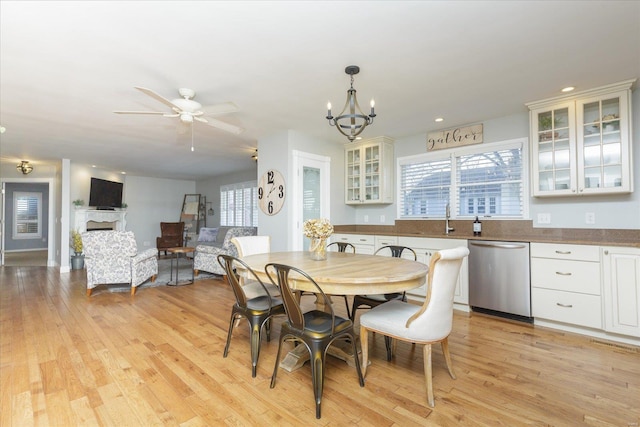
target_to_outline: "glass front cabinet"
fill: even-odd
[[[631,192],[633,187],[630,124],[631,104],[631,87],[635,79],[569,96],[562,97],[526,104],[530,109],[532,184],[533,196],[552,196],[621,193]]]
[[[345,181],[345,204],[387,204],[393,202],[393,140],[386,137],[379,137],[347,145],[345,149]]]

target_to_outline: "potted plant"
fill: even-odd
[[[81,208],[84,204],[84,200],[80,199],[77,199],[72,202],[76,209],[77,209]]]
[[[82,240],[81,235],[76,229],[71,232],[71,246],[75,254],[71,256],[71,267],[73,270],[84,269],[84,255],[82,254],[83,248],[83,244]]]

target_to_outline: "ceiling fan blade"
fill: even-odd
[[[153,98],[175,110],[179,111],[181,110],[179,107],[169,100],[158,94],[152,90],[145,88],[140,87],[136,87],[134,88],[138,90]]]
[[[234,125],[215,119],[209,118],[204,122],[213,127],[218,128],[236,135],[240,134],[244,129]],[[198,120],[201,121],[203,120]]]
[[[239,111],[239,107],[235,104],[231,102],[226,102],[220,104],[205,106],[201,109],[204,113],[205,116],[209,116],[218,115],[222,114],[235,112]]]
[[[162,115],[167,114],[162,112],[141,111],[113,111],[114,113],[119,114],[145,114],[158,115]]]

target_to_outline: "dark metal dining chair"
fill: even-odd
[[[357,338],[354,330],[353,323],[350,319],[336,316],[329,298],[309,275],[300,269],[287,265],[271,263],[265,266],[265,271],[272,282],[280,287],[282,297],[286,310],[288,320],[282,323],[277,354],[270,387],[275,387],[280,361],[281,350],[285,341],[296,341],[305,346],[310,355],[313,388],[316,405],[316,418],[321,418],[321,403],[325,372],[325,360],[327,348],[337,340],[346,339],[352,344],[355,364],[360,386],[365,386],[357,350]],[[308,281],[314,288],[316,293],[322,297],[329,312],[314,310],[303,313],[298,299],[289,285],[290,275]]]
[[[356,311],[358,308],[365,307],[371,309],[389,301],[397,300],[398,301],[406,301],[406,292],[400,293],[358,295],[354,296],[350,317],[353,323],[355,320]],[[386,251],[390,251],[392,257],[401,258],[404,251],[412,253],[414,261],[417,261],[417,254],[413,249],[405,246],[395,245],[386,245],[388,246],[383,246],[374,252],[374,256]],[[391,360],[392,355],[391,342],[391,338],[385,335],[385,343],[387,351],[387,360]]]
[[[250,326],[250,337],[252,368],[252,377],[256,377],[257,365],[260,351],[262,327],[265,327],[267,341],[270,341],[270,332],[271,320],[273,316],[286,314],[282,299],[271,296],[265,285],[248,265],[241,260],[229,255],[222,254],[217,257],[219,263],[225,271],[225,276],[234,293],[236,301],[232,309],[226,344],[224,350],[223,357],[227,357],[235,321],[246,318]],[[255,281],[262,289],[256,297],[248,298],[240,284],[239,277],[235,269],[235,264],[240,264],[252,277],[252,282]]]

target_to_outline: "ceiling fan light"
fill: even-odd
[[[181,115],[180,113],[180,120],[184,123],[193,123],[193,116],[190,114],[186,113],[182,113]]]

